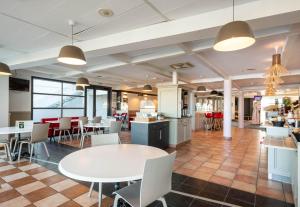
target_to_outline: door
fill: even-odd
[[[86,100],[85,98],[86,104],[86,108],[85,113],[89,120],[91,120],[96,116],[100,116],[105,119],[106,117],[111,115],[111,88],[102,87],[98,86],[89,86],[91,87],[87,87],[85,92],[86,94]]]

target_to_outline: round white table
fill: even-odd
[[[58,167],[61,173],[70,178],[82,181],[99,183],[99,206],[101,206],[102,196],[102,183],[108,183],[123,182],[142,179],[145,162],[148,159],[157,158],[168,154],[166,151],[150,146],[130,144],[120,144],[118,145],[108,145],[92,147],[77,151],[68,155],[61,160]]]
[[[16,141],[20,141],[20,138],[21,134],[26,133],[30,133],[32,132],[32,128],[21,128],[14,126],[16,127],[1,127],[0,130],[0,135],[19,134],[18,135],[18,136]],[[17,158],[18,151],[17,150],[13,156],[13,157],[14,162]]]

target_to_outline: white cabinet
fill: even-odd
[[[181,97],[182,89],[180,88],[176,85],[173,86],[163,87],[158,88],[158,112],[164,113],[163,114],[164,116],[174,118],[181,118]]]
[[[169,143],[171,147],[175,147],[179,144],[187,141],[191,139],[192,128],[191,127],[191,118],[183,118],[179,119],[170,119],[170,132],[169,130],[170,138]]]

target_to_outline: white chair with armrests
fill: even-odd
[[[64,117],[59,119],[59,126],[58,128],[54,128],[54,135],[55,137],[57,130],[59,133],[59,139],[58,143],[59,142],[61,141],[61,137],[63,131],[65,136],[66,131],[68,134],[70,139],[72,139],[72,137],[70,133],[71,127],[71,118],[69,117]]]
[[[18,161],[20,160],[21,153],[23,144],[27,144],[31,146],[30,153],[30,162],[31,162],[34,146],[35,145],[39,143],[42,143],[45,149],[46,153],[48,157],[50,156],[46,145],[46,141],[48,140],[49,123],[45,123],[47,124],[34,124],[33,127],[30,140],[26,141],[21,141],[19,150]]]
[[[113,193],[116,194],[113,207],[117,207],[119,198],[121,198],[131,206],[134,207],[144,207],[148,205],[157,200],[161,200],[163,207],[167,207],[166,200],[165,202],[164,196],[171,191],[172,175],[172,170],[174,162],[176,156],[176,152],[172,152],[174,153],[161,157],[147,160],[145,164],[143,177],[142,180],[121,189]]]

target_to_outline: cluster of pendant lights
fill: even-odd
[[[268,96],[274,96],[276,92],[278,85],[283,83],[283,81],[281,78],[281,76],[286,73],[287,73],[287,69],[281,65],[281,55],[277,53],[272,56],[272,65],[266,72],[266,78],[264,82],[264,83],[266,86],[265,95]]]
[[[223,97],[223,93],[221,92],[215,91],[217,90],[212,90],[209,94],[209,96],[214,97]],[[196,92],[200,93],[204,93],[208,92],[205,86],[198,86]]]

